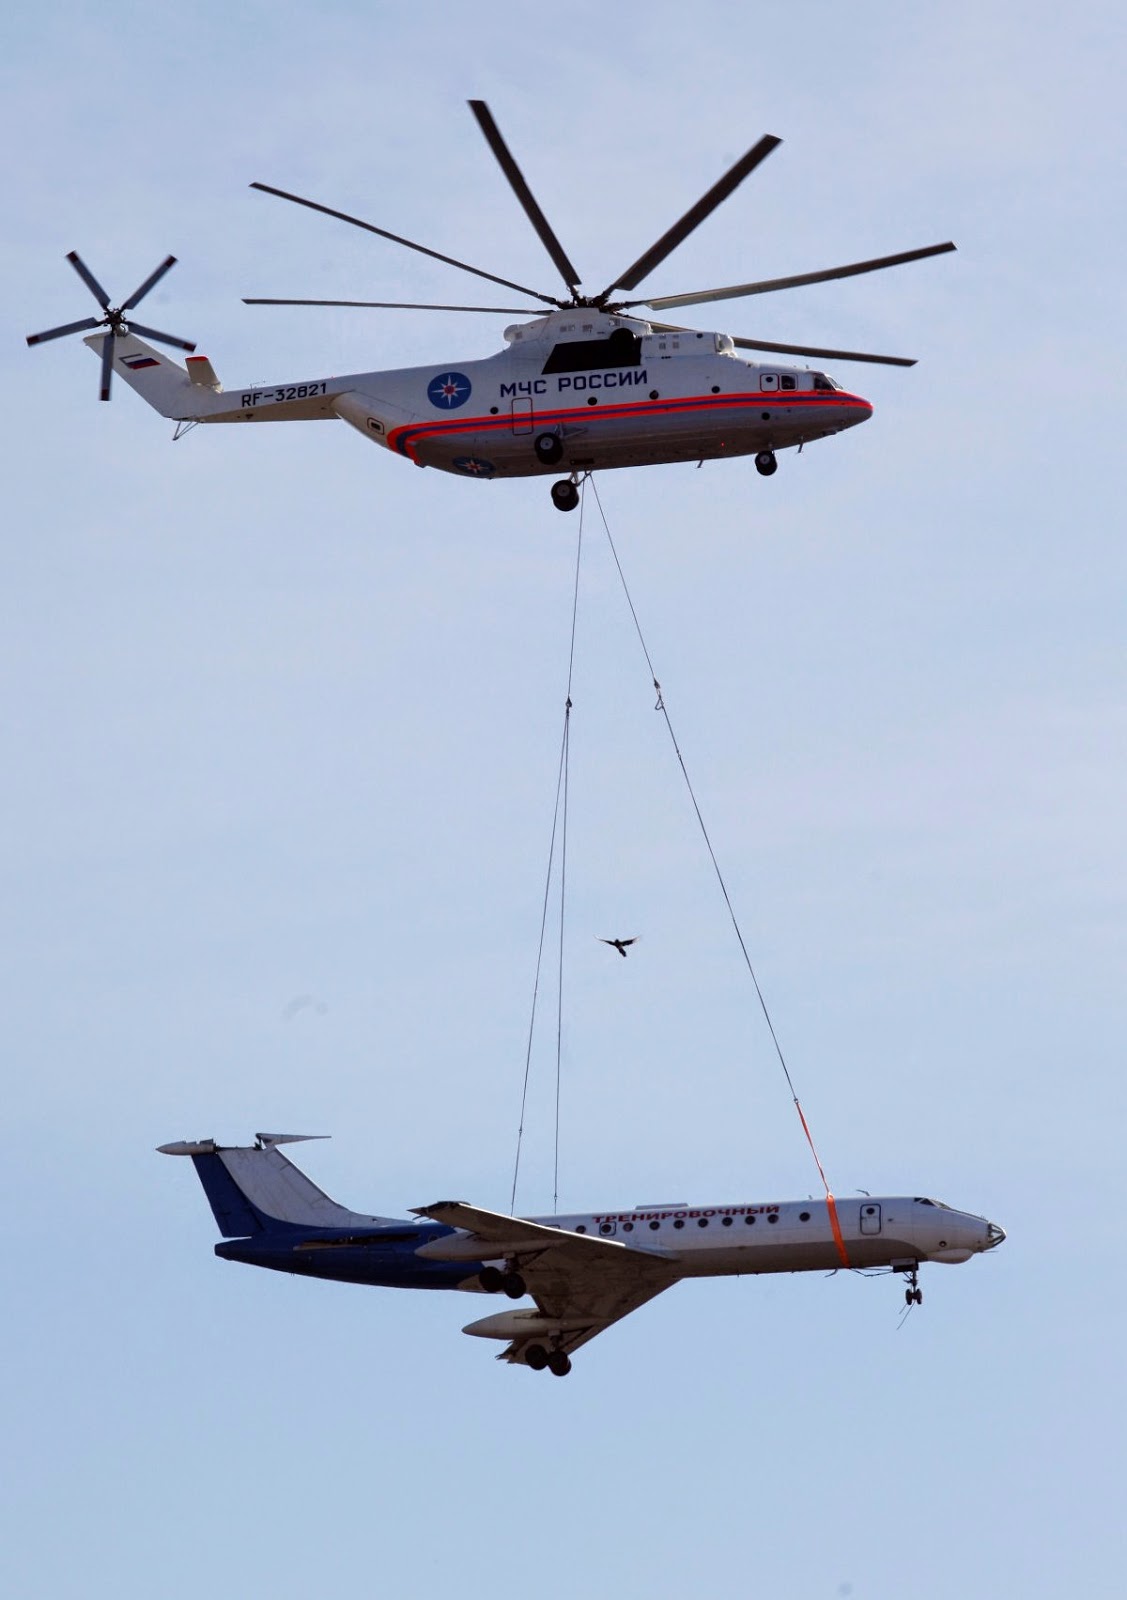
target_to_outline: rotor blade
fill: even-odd
[[[632,289],[678,246],[782,141],[775,136],[765,135],[676,223],[628,269],[613,281],[601,295],[595,298],[602,305],[616,287]]]
[[[858,275],[956,250],[954,243],[946,242],[941,244],[815,272],[677,295],[625,302],[625,306],[644,305],[660,310],[764,293]]]
[[[752,340],[740,337],[733,337],[733,343],[740,348],[777,353],[800,355],[902,367],[909,367],[916,364],[916,358],[904,358],[842,350],[803,346]]]
[[[108,295],[97,280],[81,260],[76,251],[68,252],[67,258],[74,269],[87,285],[104,309],[108,309],[110,304]]]
[[[115,333],[111,330],[104,338],[102,349],[102,355],[100,401],[109,401],[113,366],[115,343]]]
[[[170,254],[161,264],[123,304],[121,310],[129,310],[136,306],[150,291],[155,285],[176,262],[176,258]]]
[[[142,335],[190,352],[196,350],[196,344],[167,334],[132,321],[128,325],[131,332]]]
[[[517,198],[573,296],[578,296],[579,275],[540,208],[504,140],[486,103],[479,100],[470,100],[468,104],[483,134]]]
[[[250,187],[290,201],[354,225],[427,256],[471,273],[487,280],[529,295],[551,306],[558,306],[560,301],[525,286],[497,276],[464,262],[428,248],[350,215],[313,201],[259,182],[252,182]]]
[[[775,353],[793,354],[907,367],[917,364],[915,358],[903,358],[865,353],[752,340],[733,336],[733,343],[738,347]],[[698,332],[681,325],[650,322],[654,332]]]
[[[68,334],[93,328],[101,325],[101,320],[92,317],[68,324],[60,326],[26,337],[26,341],[29,346],[48,341]]]
[[[543,308],[512,308],[419,303],[377,302],[346,300],[296,299],[259,297],[243,297],[243,303],[250,305],[278,305],[440,310],[458,312],[486,312],[496,314],[538,316],[543,315]]]

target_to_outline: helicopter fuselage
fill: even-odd
[[[569,309],[505,329],[508,349],[481,360],[366,373],[223,391],[205,358],[189,358],[188,372],[130,335],[119,339],[114,364],[120,376],[165,414],[182,421],[226,423],[342,418],[374,442],[416,464],[480,479],[585,471],[753,454],[773,464],[774,452],[811,443],[868,419],[872,406],[818,370],[744,360],[726,334],[661,330],[635,318]]]

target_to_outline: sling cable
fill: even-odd
[[[514,1214],[528,1096],[531,1059],[549,908],[553,871],[559,841],[559,881],[556,1041],[553,1164],[553,1212],[558,1211],[561,1087],[564,934],[565,922],[570,728],[580,569],[582,552],[584,507],[581,502],[575,561],[567,678],[559,759],[530,1016],[528,1031],[509,1213]]]
[[[849,1268],[850,1264],[837,1213],[836,1203],[815,1144],[751,959],[677,739],[664,697],[630,592],[593,476],[588,473],[585,482],[594,498],[656,695],[655,709],[662,714],[743,958],[798,1117],[825,1192],[828,1216],[838,1257],[842,1267]]]

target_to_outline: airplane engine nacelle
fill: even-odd
[[[505,1340],[525,1338],[536,1335],[546,1338],[591,1327],[591,1318],[581,1319],[553,1318],[545,1316],[538,1311],[526,1309],[499,1313],[479,1320],[465,1326],[462,1331],[473,1336]]]

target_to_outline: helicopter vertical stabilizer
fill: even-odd
[[[208,387],[192,382],[184,367],[135,336],[128,334],[114,338],[113,371],[164,417],[171,419],[187,419],[202,417],[215,407],[214,392]],[[100,359],[103,354],[103,344],[110,335],[92,334],[83,341]]]

